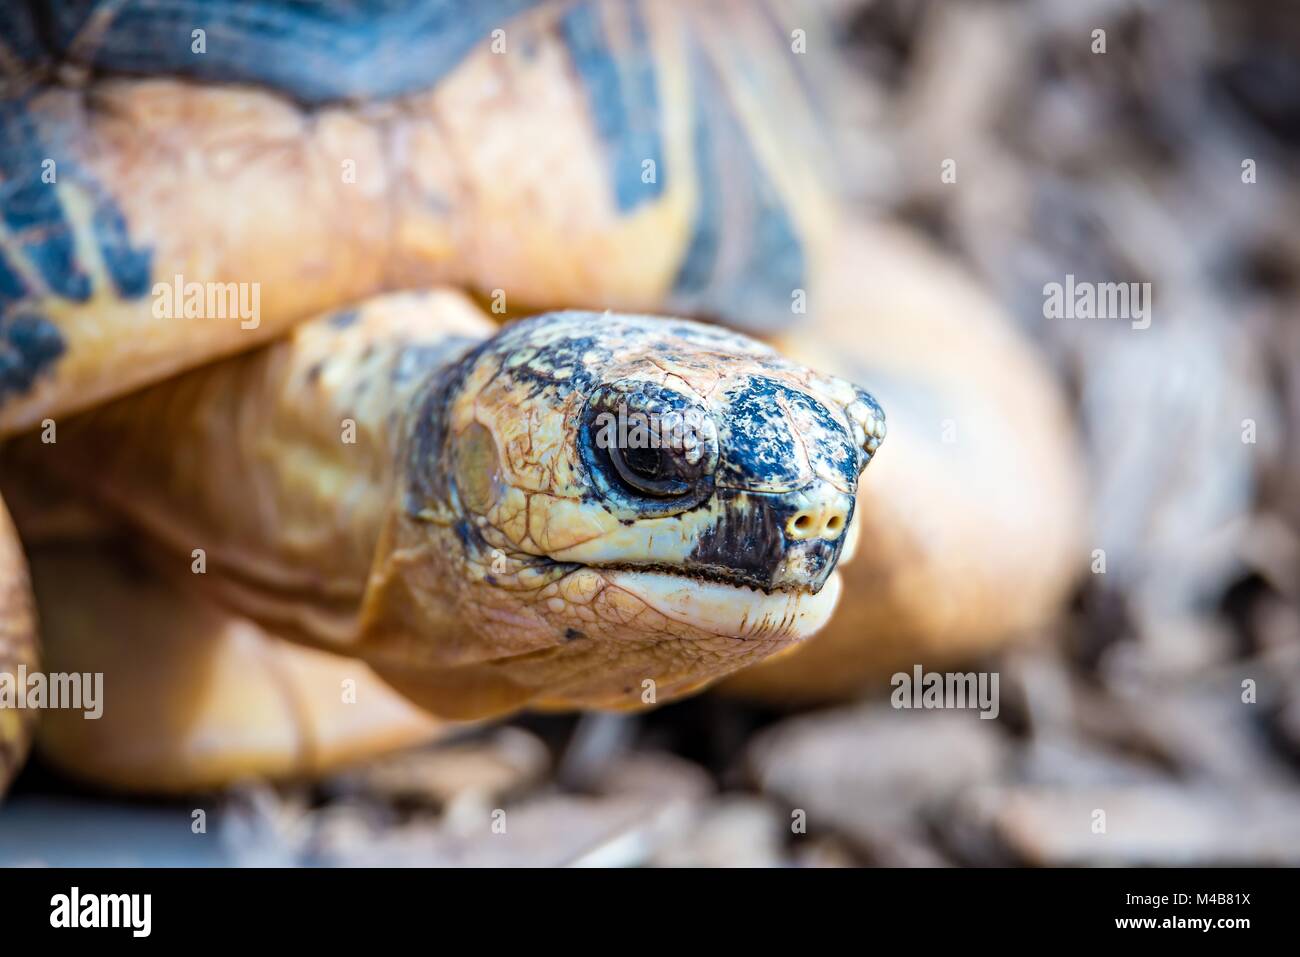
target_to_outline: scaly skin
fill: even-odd
[[[202,581],[234,608],[285,634],[360,656],[398,687],[443,717],[480,717],[531,704],[632,708],[681,694],[804,639],[826,621],[839,591],[833,572],[852,521],[857,477],[885,435],[883,412],[865,391],[788,362],[752,339],[688,321],[580,313],[548,314],[498,331],[460,295],[446,292],[390,296],[299,327],[288,338],[257,353],[203,368],[68,421],[53,445],[25,439],[16,454],[99,497],[169,547],[171,568],[190,570],[193,549],[204,549]],[[654,415],[676,408],[696,409],[707,424],[695,464],[680,445],[661,450],[659,462],[691,476],[681,495],[647,495],[626,484],[589,427],[599,409],[620,407]]]

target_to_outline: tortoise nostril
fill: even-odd
[[[791,518],[787,526],[787,533],[790,538],[800,540],[808,538],[815,534],[816,526],[813,515],[809,512],[804,511],[798,513]]]
[[[844,511],[838,508],[823,506],[801,511],[792,516],[787,525],[787,537],[793,540],[800,541],[820,537],[831,541],[839,536],[844,529],[846,518]]]

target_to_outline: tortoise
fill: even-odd
[[[136,559],[83,544],[34,554],[47,657],[68,671],[102,670],[132,703],[89,723],[51,712],[42,746],[52,763],[110,787],[178,791],[245,774],[313,770],[437,730],[440,721],[485,718],[527,707],[637,708],[688,694],[761,659],[789,659],[731,687],[749,695],[845,694],[881,665],[876,645],[926,650],[967,634],[983,645],[1042,621],[1069,585],[1079,530],[1078,469],[1060,397],[1036,358],[976,291],[929,288],[930,255],[843,219],[833,165],[839,128],[834,47],[810,11],[773,3],[698,5],[676,0],[269,4],[68,0],[1,13],[0,422],[6,491],[29,546],[38,538],[56,486],[130,530]],[[921,433],[953,417],[976,425],[943,462],[926,439],[905,443],[883,496],[858,476],[882,445],[886,418],[877,391]],[[0,527],[0,654],[31,663],[36,635],[22,563],[8,529]],[[808,639],[830,620],[840,594],[841,618],[871,626],[836,635],[825,665]],[[0,710],[5,769],[17,767],[29,722]],[[607,422],[650,421],[654,445],[600,441]],[[882,260],[921,277],[893,317]],[[854,549],[867,558],[854,588],[839,584]],[[295,731],[280,740],[257,729],[287,713]]]

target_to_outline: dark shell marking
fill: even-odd
[[[673,287],[672,304],[681,311],[724,317],[742,315],[769,328],[789,323],[794,290],[805,287],[805,251],[783,200],[759,162],[729,100],[717,70],[698,43],[692,39],[691,72],[696,110],[693,152],[700,199],[692,237]],[[727,248],[735,244],[745,244],[739,249]]]
[[[49,297],[84,303],[92,296],[95,280],[77,259],[75,230],[63,207],[61,190],[72,184],[89,194],[94,201],[90,237],[116,294],[126,299],[146,296],[152,271],[150,250],[132,244],[124,216],[107,191],[75,163],[63,157],[62,152],[44,140],[22,97],[0,100],[0,292],[0,400],[29,391],[40,376],[51,373],[67,346],[56,324],[46,316],[41,304]],[[43,181],[47,162],[53,160],[58,182]]]
[[[357,0],[348,3],[308,2],[275,3],[256,0],[170,0],[166,4],[145,0],[29,0],[27,7],[13,3],[0,22],[0,35],[28,70],[50,70],[56,63],[73,64],[100,74],[184,77],[199,81],[249,84],[268,88],[306,105],[391,97],[433,86],[510,18],[537,5],[539,0]],[[192,52],[194,29],[206,31],[206,52]]]
[[[560,20],[559,27],[588,98],[592,120],[610,158],[610,168],[618,209],[625,214],[662,193],[664,181],[659,174],[664,165],[663,145],[659,127],[660,109],[655,68],[639,3],[624,0],[622,4],[626,18],[626,35],[613,42],[602,16],[601,6],[588,0],[573,7]],[[657,174],[647,183],[641,173],[647,160],[653,163]]]
[[[46,318],[36,315],[25,314],[0,319],[0,404],[10,395],[26,393],[39,376],[49,370],[66,349],[56,326]]]

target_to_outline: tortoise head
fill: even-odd
[[[763,344],[726,330],[682,320],[567,311],[514,324],[469,354],[432,390],[418,418],[410,448],[407,513],[425,516],[425,534],[460,582],[463,618],[480,621],[494,651],[474,664],[491,662],[493,678],[545,690],[544,700],[589,706],[636,705],[683,692],[807,637],[829,618],[839,591],[834,569],[850,538],[858,477],[884,437],[884,412],[866,391],[786,361]]]

